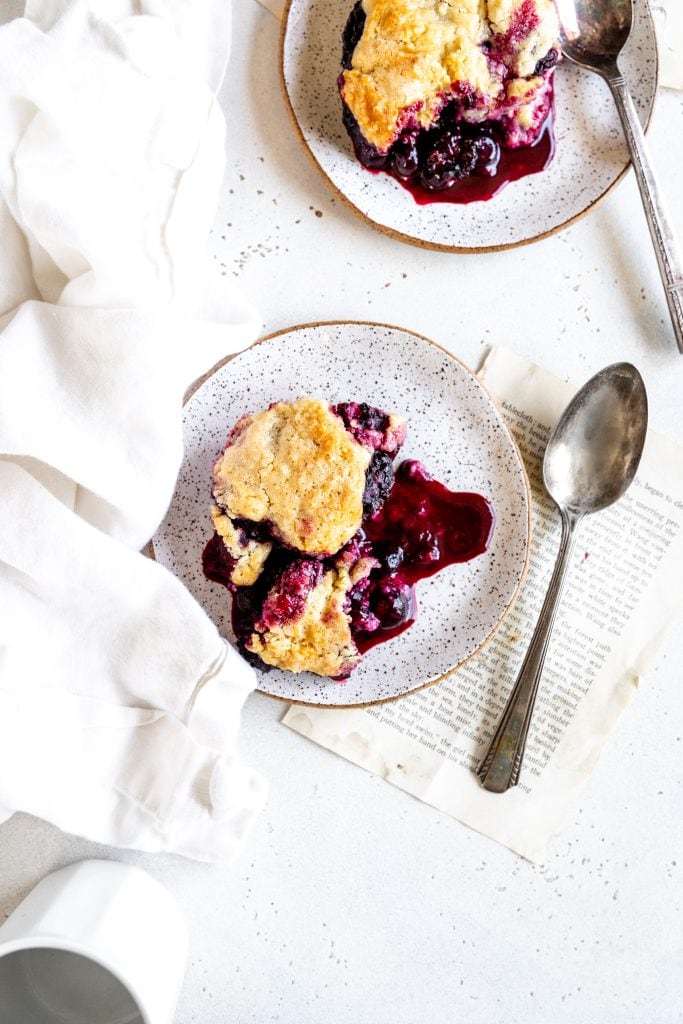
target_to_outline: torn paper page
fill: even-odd
[[[560,515],[542,487],[541,462],[549,432],[577,388],[505,350],[494,348],[478,375],[498,402],[522,452],[532,488],[533,518],[529,570],[518,600],[491,641],[459,671],[440,683],[397,701],[363,709],[343,710],[291,706],[283,721],[293,729],[536,862],[543,860],[551,840],[574,811],[581,789],[641,679],[651,668],[665,631],[683,608],[683,592],[678,584],[683,572],[683,448],[650,431],[637,478],[621,502],[583,522],[547,659],[519,786],[500,796],[483,790],[473,772],[494,732],[521,663],[549,582],[559,542]]]

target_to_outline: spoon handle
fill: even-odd
[[[621,120],[631,157],[656,255],[679,352],[683,354],[683,267],[672,228],[649,156],[644,134],[627,85],[615,65],[615,72],[606,76]]]
[[[552,630],[567,576],[577,528],[584,515],[562,509],[562,534],[555,567],[541,611],[526,654],[504,712],[489,746],[476,772],[484,788],[492,792],[501,793],[517,784],[523,759],[528,731]]]

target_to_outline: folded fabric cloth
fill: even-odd
[[[220,279],[211,287],[206,247],[224,167],[224,123],[215,99],[229,49],[229,6],[222,0],[28,0],[24,16],[0,28],[0,460],[0,820],[21,809],[93,840],[148,850],[168,850],[207,860],[234,856],[265,799],[265,780],[238,762],[237,739],[242,703],[254,684],[253,670],[222,639],[196,602],[166,570],[139,553],[168,508],[181,456],[181,402],[187,386],[218,359],[252,341],[260,326],[256,313]]]

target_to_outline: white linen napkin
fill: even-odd
[[[222,639],[196,602],[166,570],[137,552],[154,532],[170,500],[181,457],[181,401],[186,387],[219,358],[253,340],[260,326],[257,316],[221,279],[211,288],[205,247],[224,167],[224,123],[215,99],[229,49],[229,6],[222,0],[28,0],[25,16],[0,28],[0,606],[0,821],[18,809],[40,815],[64,829],[105,843],[176,852],[207,860],[234,856],[265,799],[266,782],[238,760],[237,737],[242,703],[254,684],[253,670]]]

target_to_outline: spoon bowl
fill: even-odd
[[[543,478],[547,491],[559,508],[562,525],[561,539],[555,568],[541,612],[518,676],[498,727],[477,772],[484,788],[500,793],[517,784],[533,710],[553,626],[566,580],[578,526],[586,516],[607,508],[622,496],[633,480],[641,458],[647,430],[648,411],[646,391],[638,369],[624,362],[610,365],[591,378],[572,399],[551,434],[546,448],[543,465]]]
[[[632,28],[632,0],[555,0],[561,24],[561,41],[563,54],[570,60],[583,66],[589,66],[600,73],[603,67],[616,60],[628,39]]]
[[[590,514],[607,507],[619,499],[630,484],[638,467],[647,421],[647,398],[640,374],[629,363],[617,363],[599,372],[580,390],[566,409],[548,441],[543,466],[543,479],[547,491],[559,507],[565,506],[576,514]]]

